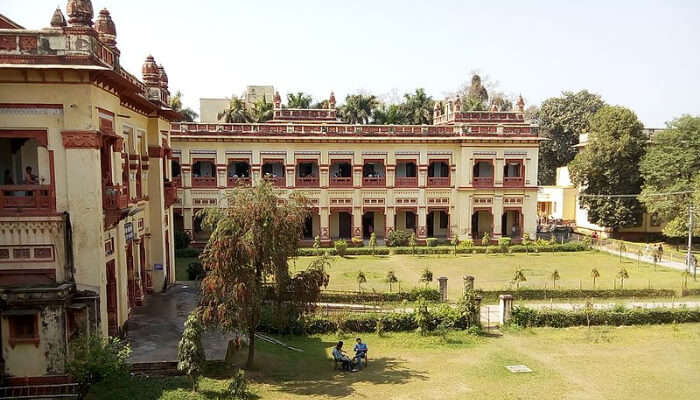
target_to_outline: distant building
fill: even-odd
[[[223,119],[218,118],[219,113],[228,109],[230,104],[231,98],[200,98],[200,122],[208,123],[223,122]],[[241,101],[242,99],[246,106],[249,110],[257,101],[264,99],[269,103],[273,102],[274,92],[274,87],[270,85],[249,85],[241,96]]]

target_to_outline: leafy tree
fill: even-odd
[[[366,276],[365,275],[362,271],[358,271],[357,275],[356,276],[356,280],[358,284],[358,291],[360,291],[362,290],[361,285],[367,282]]]
[[[553,283],[553,288],[556,288],[556,283],[559,279],[560,281],[560,275],[557,269],[556,269],[551,273],[550,278],[552,279]]]
[[[465,98],[463,101],[462,108],[466,111],[483,111],[487,109],[488,100],[489,98],[487,90],[482,83],[481,77],[477,74],[473,74],[469,88],[467,89]]]
[[[508,99],[502,92],[497,94],[492,94],[489,107],[490,110],[505,111],[513,111],[513,104],[512,100]]]
[[[663,231],[664,235],[675,238],[683,238],[688,236],[688,213],[690,204],[700,204],[700,139],[700,117],[694,117],[685,115],[669,123],[666,130],[653,134],[652,143],[640,163],[640,168],[644,183],[640,198],[649,213],[656,214],[661,221],[666,221]],[[680,192],[694,190],[694,195],[653,196],[656,193]],[[695,224],[694,235],[700,235],[700,224]]]
[[[481,242],[482,246],[487,246],[490,242],[490,236],[489,234],[485,232],[482,237]]]
[[[86,395],[91,385],[104,381],[115,382],[128,378],[129,368],[127,361],[131,353],[129,345],[118,338],[110,337],[102,337],[98,335],[86,335],[75,338],[70,344],[72,358],[67,364],[67,372],[79,386],[81,394]]]
[[[451,243],[453,246],[453,252],[456,257],[457,255],[457,249],[460,243],[460,241],[457,235],[458,234],[454,234],[452,240],[451,239]]]
[[[372,232],[370,236],[370,238],[368,244],[369,247],[372,255],[376,255],[375,254],[377,243],[376,233],[374,232]]]
[[[415,232],[411,232],[411,234],[409,238],[408,243],[411,248],[412,255],[415,255],[415,248],[417,244],[417,242]]]
[[[519,286],[521,282],[526,282],[527,280],[523,270],[521,268],[517,268],[515,272],[513,278],[513,282],[517,283],[516,284],[516,289],[519,289]]]
[[[596,285],[596,281],[600,276],[600,274],[596,267],[591,270],[591,276],[593,280],[593,287],[595,290]]]
[[[419,88],[412,94],[408,93],[404,94],[405,103],[401,106],[405,111],[407,123],[417,125],[428,125],[432,124],[433,111],[434,101],[431,96],[428,96],[423,88]]]
[[[585,195],[601,195],[638,194],[641,188],[642,180],[638,167],[639,162],[644,154],[646,140],[642,132],[642,124],[631,110],[617,106],[604,106],[591,118],[588,145],[574,159],[570,166],[572,181],[581,188],[581,193]],[[589,197],[581,196],[580,204],[587,209],[589,222],[616,230],[624,226],[634,226],[639,225],[643,211],[641,204],[635,197]]]
[[[178,345],[178,362],[177,366],[178,370],[185,373],[192,380],[192,391],[196,393],[198,386],[198,381],[202,371],[206,359],[204,349],[202,342],[203,326],[197,309],[188,316],[181,339]]]
[[[368,124],[370,121],[374,111],[379,105],[377,98],[373,95],[356,94],[346,96],[345,103],[343,106],[339,107],[338,112],[340,118],[343,122],[351,124]]]
[[[397,125],[406,124],[409,122],[408,117],[404,109],[399,105],[394,104],[388,105],[382,104],[373,110],[372,117],[372,122],[375,124],[392,125],[390,124]]]
[[[393,270],[389,270],[387,273],[386,277],[386,281],[389,285],[389,291],[391,292],[392,290],[392,286],[393,284],[398,282],[398,279]]]
[[[255,333],[260,321],[263,301],[268,299],[280,321],[290,320],[282,314],[304,312],[312,309],[319,297],[321,287],[328,284],[328,276],[324,269],[329,262],[324,256],[313,262],[306,270],[298,272],[292,277],[289,271],[289,258],[295,256],[298,246],[298,239],[303,232],[304,222],[310,211],[308,199],[299,194],[293,193],[283,198],[275,192],[269,182],[261,180],[255,187],[239,188],[226,194],[226,208],[210,208],[201,212],[203,228],[211,232],[209,240],[201,256],[202,263],[207,273],[201,285],[202,322],[228,332],[246,331],[249,341],[247,365],[251,367],[254,361],[255,345]],[[272,276],[272,290],[263,291],[263,276]]]
[[[433,272],[427,267],[426,267],[421,274],[420,281],[421,283],[422,281],[427,288],[427,285],[433,281]]]
[[[251,122],[262,123],[268,121],[272,119],[274,114],[274,104],[270,102],[267,102],[266,98],[263,95],[263,98],[254,103],[251,112]]]
[[[330,108],[330,104],[328,99],[318,102],[311,105],[311,108],[316,109],[328,109]]]
[[[226,123],[244,123],[252,121],[252,117],[248,111],[246,107],[245,102],[236,96],[232,96],[228,109],[218,113],[217,118],[222,119]]]
[[[627,271],[624,267],[621,267],[616,276],[620,279],[621,285],[621,289],[624,289],[624,280],[630,277]]]
[[[306,109],[310,108],[312,101],[312,96],[308,95],[300,91],[296,93],[287,93],[287,107],[297,109]]]
[[[182,114],[184,118],[184,121],[188,122],[192,122],[196,120],[199,115],[195,111],[188,107],[183,109],[182,96],[183,98],[183,93],[178,90],[175,95],[170,98],[169,104],[170,108]]]
[[[343,257],[345,257],[345,254],[348,246],[347,241],[343,240],[344,239],[340,239],[334,242],[334,246],[336,250],[338,256]]]
[[[576,150],[573,146],[579,143],[579,134],[589,133],[589,119],[605,104],[599,95],[584,90],[577,92],[563,92],[562,96],[550,98],[544,101],[535,116],[539,123],[542,136],[550,140],[540,142],[538,173],[538,180],[540,185],[551,185],[555,183],[556,168],[568,165],[576,155]]]
[[[692,275],[688,270],[684,270],[681,272],[681,276],[683,279],[682,287],[683,289],[687,289],[688,287],[688,278],[692,276]]]

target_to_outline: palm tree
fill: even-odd
[[[433,281],[433,274],[431,270],[427,267],[423,270],[423,271],[420,278],[420,281],[424,283],[426,288],[429,283]]]
[[[553,288],[556,288],[556,281],[559,280],[560,280],[560,276],[558,270],[555,269],[551,274],[550,276],[553,281]]]
[[[519,268],[515,271],[514,275],[513,280],[516,284],[516,288],[519,289],[519,283],[527,281],[523,270]]]
[[[367,282],[366,276],[365,275],[362,271],[358,271],[356,278],[356,280],[358,284],[358,291],[361,291],[361,286],[362,284]]]
[[[624,280],[630,277],[627,271],[624,267],[621,267],[617,274],[617,277],[620,278],[621,284],[621,289],[624,289]]]
[[[431,96],[428,96],[423,88],[416,89],[414,94],[407,93],[404,95],[405,101],[403,105],[408,119],[408,123],[413,124],[420,125],[424,124],[428,125],[432,124],[434,101]]]
[[[233,96],[230,102],[229,108],[217,114],[217,119],[223,119],[227,123],[242,123],[251,122],[251,116],[246,107],[246,103],[237,97]]]
[[[340,117],[344,122],[352,124],[368,124],[373,113],[374,109],[378,107],[379,103],[375,95],[366,95],[358,94],[356,95],[350,95],[346,96],[346,101],[344,105],[340,107],[339,111]]]
[[[391,125],[398,125],[405,124],[409,122],[408,118],[405,112],[400,105],[393,104],[388,106],[382,105],[377,108],[373,110],[372,119],[374,124]]]
[[[312,96],[308,95],[300,91],[296,93],[287,93],[287,107],[297,109],[306,109],[310,107],[312,100]]]
[[[267,102],[265,97],[263,95],[263,98],[253,104],[251,115],[253,120],[250,122],[262,123],[272,119],[274,114],[273,115],[273,110],[274,104]]]
[[[169,104],[170,108],[182,114],[184,118],[184,121],[188,122],[192,122],[196,120],[199,116],[195,111],[188,107],[183,109],[182,96],[183,98],[183,93],[178,90],[175,95],[170,98]]]
[[[683,277],[683,282],[682,289],[687,289],[688,285],[688,279],[691,275],[691,273],[687,270],[683,270],[681,273],[682,279]]]
[[[392,290],[392,284],[398,282],[398,279],[393,270],[390,270],[387,272],[386,281],[389,284],[390,288],[389,287],[390,293]]]
[[[593,286],[594,290],[596,286],[596,281],[600,276],[600,275],[599,271],[595,268],[594,267],[591,271],[591,276],[593,280]]]
[[[311,104],[311,108],[316,109],[328,109],[329,107],[329,100],[327,99],[316,103],[315,102],[312,106]]]

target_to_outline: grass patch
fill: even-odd
[[[190,263],[199,261],[197,257],[176,257],[175,260],[176,265],[175,266],[175,273],[177,281],[188,281],[189,279],[187,272],[187,268]]]

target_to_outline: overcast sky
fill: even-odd
[[[167,69],[171,91],[183,90],[186,105],[198,110],[200,97],[224,97],[241,94],[248,84],[271,84],[282,93],[301,90],[312,94],[315,100],[325,99],[333,89],[340,104],[347,93],[369,92],[390,98],[422,86],[434,98],[441,98],[469,80],[471,71],[477,70],[498,83],[498,89],[510,95],[522,94],[528,104],[537,104],[564,91],[585,89],[601,94],[607,102],[632,108],[647,127],[661,127],[666,121],[685,113],[700,115],[700,1],[507,1],[410,1],[354,0],[350,1],[130,0],[93,0],[95,14],[107,6],[115,22],[122,65],[138,76],[144,59],[150,53]],[[57,0],[1,0],[0,12],[27,28],[47,27]],[[58,0],[64,12],[67,1]]]

